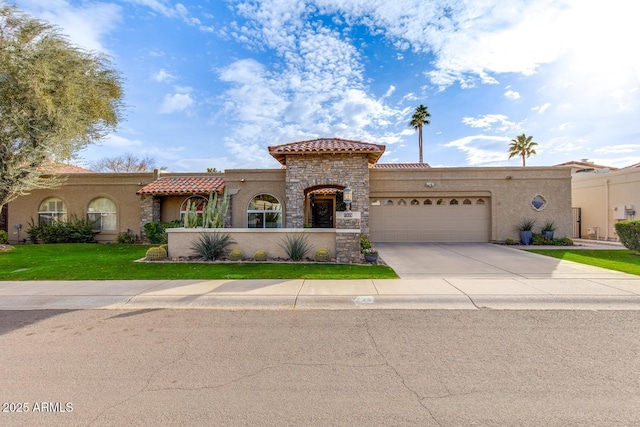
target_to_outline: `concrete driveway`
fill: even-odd
[[[543,278],[620,278],[629,276],[623,273],[556,259],[523,251],[515,248],[487,243],[378,243],[374,245],[378,249],[381,258],[403,278],[463,277],[474,278],[526,278],[530,279]]]

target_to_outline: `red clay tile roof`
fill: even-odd
[[[72,173],[92,173],[93,171],[75,165],[60,163],[46,163],[38,168],[41,172],[50,173],[59,173],[63,174]]]
[[[370,164],[374,164],[384,152],[386,147],[382,145],[375,144],[352,140],[348,140],[336,138],[322,138],[318,139],[301,141],[274,146],[268,146],[269,153],[282,164],[286,166],[286,155],[294,155],[320,153],[364,153],[368,154]]]
[[[430,168],[430,165],[426,163],[380,163],[373,165],[373,168],[378,169],[417,169]]]
[[[623,169],[640,168],[640,163],[636,163],[636,164],[631,165],[621,168]]]
[[[570,162],[565,162],[554,166],[571,166],[576,167],[593,168],[597,168],[601,169],[608,168],[611,170],[617,170],[617,168],[600,165],[591,162],[577,161],[568,161]]]
[[[224,189],[224,182],[223,178],[217,177],[164,177],[152,182],[137,191],[138,195],[144,194],[161,195],[181,195],[208,194],[211,192],[216,192],[221,193]]]

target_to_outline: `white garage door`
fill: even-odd
[[[490,199],[486,197],[447,197],[406,199],[389,197],[371,200],[369,221],[371,241],[378,242],[486,242],[490,241],[491,218],[490,211]]]

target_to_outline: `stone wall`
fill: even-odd
[[[323,154],[313,155],[306,153],[302,155],[288,155],[286,161],[286,206],[285,227],[292,228],[301,228],[304,224],[304,210],[305,190],[312,187],[331,186],[350,187],[353,191],[353,201],[351,205],[351,211],[361,212],[361,226],[364,232],[368,232],[368,217],[369,205],[368,201],[369,189],[369,178],[368,155],[355,153],[343,154]]]
[[[141,195],[140,202],[140,228],[141,232],[140,236],[141,240],[145,241],[146,237],[144,234],[144,225],[150,222],[155,222],[160,221],[161,210],[161,206],[160,199],[151,195],[145,194],[147,195]]]

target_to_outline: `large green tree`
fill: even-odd
[[[121,117],[122,84],[119,73],[112,68],[108,58],[101,54],[87,51],[73,45],[61,34],[57,28],[24,13],[12,6],[0,6],[0,207],[33,189],[50,188],[60,185],[61,179],[55,176],[43,174],[43,166],[52,162],[63,162],[73,158],[78,151],[102,137],[116,126]]]
[[[524,133],[522,135],[518,135],[515,139],[512,139],[509,148],[509,159],[513,158],[518,156],[522,158],[522,166],[525,167],[526,163],[525,158],[527,158],[531,155],[537,154],[534,147],[538,145],[537,143],[532,141],[532,136],[527,137]]]
[[[416,108],[409,125],[418,131],[419,147],[419,163],[423,163],[423,138],[422,131],[424,125],[430,125],[429,117],[431,117],[427,107],[421,104]]]

